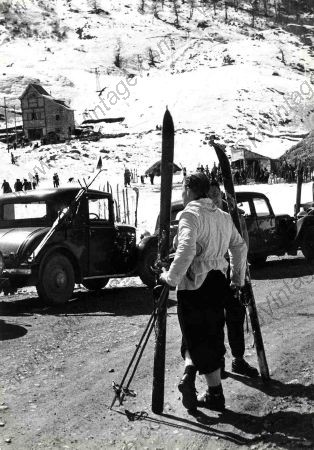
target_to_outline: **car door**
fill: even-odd
[[[240,214],[244,216],[248,234],[249,238],[249,253],[251,254],[256,253],[260,247],[261,243],[260,241],[260,237],[257,220],[256,219],[256,215],[252,200],[251,198],[247,198],[237,202],[237,206]]]
[[[261,253],[267,253],[269,256],[275,250],[277,246],[276,237],[276,223],[274,214],[271,210],[268,203],[265,198],[261,197],[256,197],[252,199],[255,211],[258,228],[259,237],[261,248]]]
[[[109,275],[115,273],[112,261],[115,249],[116,237],[116,229],[110,213],[110,209],[109,198],[90,196],[88,200],[89,236],[89,276],[94,276]]]

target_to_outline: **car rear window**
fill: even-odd
[[[44,202],[32,202],[30,203],[10,203],[2,205],[1,212],[1,222],[20,220],[40,219],[44,219],[47,215],[47,204]]]

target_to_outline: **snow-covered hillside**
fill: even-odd
[[[161,135],[155,125],[160,125],[166,105],[172,113],[176,128],[175,159],[192,170],[200,163],[211,165],[214,157],[207,144],[206,136],[214,133],[230,145],[244,145],[254,151],[274,157],[279,156],[309,131],[314,126],[313,103],[314,92],[313,77],[313,51],[310,40],[304,40],[305,31],[297,34],[294,26],[282,28],[270,18],[256,17],[254,29],[250,15],[244,9],[228,8],[228,21],[219,5],[215,16],[211,6],[204,9],[196,2],[192,17],[189,2],[182,4],[178,15],[179,26],[174,26],[175,18],[171,1],[164,1],[165,7],[153,13],[153,2],[146,1],[144,14],[138,10],[139,1],[79,0],[10,0],[0,6],[0,58],[1,62],[0,97],[5,97],[9,107],[20,107],[18,98],[29,83],[36,80],[55,97],[64,99],[74,108],[77,124],[87,117],[97,118],[123,116],[126,120],[113,131],[128,133],[124,138],[103,139],[97,143],[72,143],[68,145],[43,147],[35,152],[18,151],[18,167],[13,172],[35,165],[39,157],[48,163],[50,172],[58,171],[65,179],[69,171],[83,175],[91,171],[100,155],[105,156],[110,174],[121,174],[125,165],[133,166],[142,171],[159,158]],[[7,155],[2,151],[0,175],[8,177]],[[102,132],[112,132],[112,125],[102,124]],[[307,35],[311,35],[313,27],[304,25]],[[14,117],[10,110],[8,116],[10,124],[14,124]],[[309,16],[304,18],[304,22],[309,22]]]

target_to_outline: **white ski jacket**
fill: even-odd
[[[165,273],[163,277],[168,284],[173,287],[177,286],[178,290],[196,290],[201,286],[210,270],[219,270],[226,274],[228,266],[225,255],[229,249],[230,256],[231,281],[234,285],[241,286],[244,284],[247,253],[247,246],[234,225],[231,216],[227,213],[216,207],[211,199],[207,198],[190,201],[183,211],[179,220],[178,231],[174,241],[176,251],[174,259],[170,266],[169,271]]]

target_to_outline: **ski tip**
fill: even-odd
[[[172,117],[168,109],[166,109],[163,120],[163,128],[174,128],[173,121]]]

